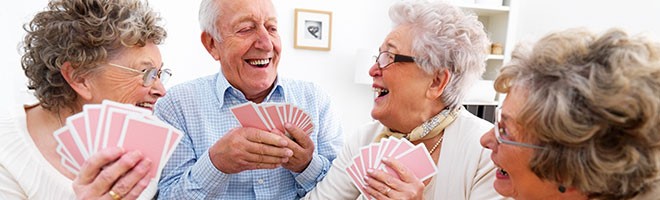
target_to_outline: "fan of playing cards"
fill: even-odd
[[[56,152],[62,156],[62,165],[75,174],[77,174],[85,160],[100,150],[107,147],[122,147],[127,151],[138,150],[154,163],[149,174],[153,177],[158,177],[161,170],[181,138],[182,132],[162,122],[155,117],[151,115],[151,111],[131,105],[104,100],[101,104],[89,104],[83,106],[83,112],[71,116],[66,119],[66,125],[53,133],[58,144]]]
[[[421,143],[415,146],[406,139],[390,138],[382,139],[380,143],[373,143],[360,149],[360,153],[353,158],[353,163],[345,169],[354,184],[362,194],[372,199],[372,197],[368,196],[364,191],[365,185],[364,178],[368,169],[378,170],[382,170],[390,174],[395,177],[399,178],[398,173],[381,162],[384,157],[398,161],[410,169],[416,177],[423,181],[433,176],[436,172],[437,168],[425,145]]]
[[[308,134],[312,132],[313,128],[313,124],[308,114],[301,109],[293,105],[286,103],[272,103],[256,104],[252,102],[247,102],[230,108],[231,112],[243,127],[250,127],[268,131],[276,129],[283,133],[287,133],[284,127],[284,123],[290,123],[300,128],[303,132]]]

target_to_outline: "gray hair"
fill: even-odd
[[[151,9],[146,2],[139,0],[52,0],[48,5],[47,9],[36,14],[32,20],[23,26],[27,33],[22,44],[23,55],[20,61],[25,74],[29,80],[28,87],[33,90],[42,107],[49,110],[58,110],[65,107],[75,110],[74,102],[78,97],[77,93],[66,83],[60,71],[60,67],[66,62],[70,62],[74,70],[73,75],[75,77],[86,74],[94,74],[100,70],[100,64],[121,53],[125,48],[134,47],[144,47],[149,41],[159,45],[166,36],[166,31],[158,23],[161,17]]]
[[[614,29],[598,36],[584,29],[572,29],[546,35],[532,47],[520,46],[514,50],[511,62],[504,67],[495,82],[497,92],[507,93],[513,88],[526,98],[515,121],[526,134],[526,140],[536,141],[548,149],[535,151],[529,165],[532,171],[540,178],[564,185],[575,187],[593,199],[628,199],[651,189],[658,179],[660,156],[660,44],[641,37],[631,37],[621,30]]]
[[[221,11],[219,3],[217,3],[217,0],[202,0],[199,10],[198,18],[200,25],[200,29],[204,32],[209,33],[213,38],[221,43],[222,39],[219,33],[216,25],[217,19],[221,14]]]
[[[410,25],[413,38],[412,49],[415,55],[417,64],[426,72],[430,74],[448,69],[452,76],[441,97],[443,102],[450,108],[456,108],[460,106],[468,89],[481,75],[485,70],[486,49],[490,43],[487,37],[482,23],[477,20],[477,16],[472,13],[465,12],[458,8],[443,2],[435,1],[430,2],[425,0],[412,0],[395,3],[390,9],[389,14],[395,26]]]

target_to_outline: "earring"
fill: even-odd
[[[562,185],[559,185],[558,189],[560,193],[564,193],[566,191],[566,187]]]

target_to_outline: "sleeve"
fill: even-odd
[[[329,170],[326,177],[316,185],[316,187],[308,193],[303,199],[356,199],[360,193],[356,187],[353,184],[348,174],[345,170],[352,162],[351,160],[354,154],[359,146],[359,142],[351,142],[356,140],[348,140],[338,157],[332,162],[332,166]]]
[[[297,185],[297,191],[299,196],[303,196],[315,187],[317,183],[323,179],[330,168],[331,164],[336,157],[343,143],[342,129],[337,116],[332,107],[329,96],[328,96],[319,92],[321,91],[319,87],[315,87],[314,89],[317,93],[318,100],[317,98],[319,113],[318,134],[317,139],[315,142],[315,152],[309,166],[300,174],[294,174]]]
[[[15,181],[4,166],[0,164],[0,199],[7,200],[14,200],[27,199],[27,196],[24,195],[24,193],[20,187]]]
[[[206,199],[218,197],[227,190],[230,176],[219,171],[215,167],[211,162],[207,151],[199,158],[196,157],[194,146],[189,132],[186,128],[186,122],[181,108],[174,105],[182,105],[172,98],[176,95],[172,95],[170,98],[166,97],[162,99],[157,103],[155,111],[156,116],[178,129],[182,131],[184,135],[165,166],[162,172],[161,179],[158,185],[159,191],[158,198],[167,199]]]

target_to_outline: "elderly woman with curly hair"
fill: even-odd
[[[351,199],[372,197],[378,199],[502,199],[492,188],[495,167],[489,160],[490,152],[482,148],[478,142],[481,134],[492,128],[491,124],[471,114],[463,108],[461,103],[467,89],[482,73],[485,69],[486,48],[489,43],[482,25],[473,14],[464,13],[459,9],[442,2],[416,1],[403,1],[395,3],[390,9],[390,17],[394,23],[394,27],[379,48],[380,53],[369,72],[373,79],[373,87],[377,93],[371,114],[375,121],[360,128],[346,144],[326,176],[306,197],[312,199]],[[383,163],[395,170],[398,176],[393,176],[381,170],[370,169],[360,178],[367,187],[359,188],[352,184],[346,169],[351,165],[355,156],[360,154],[360,148],[390,137],[398,137],[407,139],[413,144],[424,144],[438,170],[436,175],[429,179],[422,181],[413,174],[410,168],[395,160],[385,157]]]
[[[0,199],[137,199],[151,199],[155,195],[158,177],[149,177],[148,171],[153,164],[138,151],[126,152],[119,148],[107,148],[91,156],[81,168],[80,173],[75,175],[64,167],[56,150],[57,143],[52,133],[64,125],[67,117],[82,111],[83,104],[99,103],[105,99],[131,104],[150,109],[157,99],[166,94],[160,78],[169,77],[169,71],[160,69],[163,64],[158,46],[166,35],[165,30],[157,24],[159,17],[145,3],[138,0],[54,0],[49,2],[47,9],[36,14],[24,27],[27,32],[23,42],[22,66],[29,81],[28,87],[33,90],[39,102],[32,105],[18,106],[0,116]]]
[[[500,194],[518,199],[658,199],[658,194],[653,195],[649,192],[657,192],[660,162],[660,44],[640,37],[631,37],[621,30],[613,29],[601,35],[596,35],[581,29],[571,29],[545,36],[533,46],[521,46],[514,51],[512,61],[503,69],[495,82],[496,91],[507,94],[499,113],[495,128],[481,137],[481,144],[492,151],[492,160],[498,168],[494,187]]]

